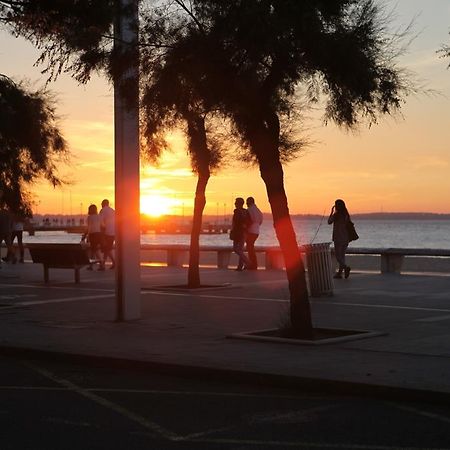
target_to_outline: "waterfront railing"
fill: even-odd
[[[354,248],[350,247],[347,252],[348,263],[355,270],[363,270],[379,272],[383,274],[398,274],[408,272],[435,272],[450,273],[450,250],[403,248]],[[188,265],[189,251],[189,246],[181,244],[141,244],[141,263],[145,265],[165,265],[171,267],[182,267]],[[232,247],[218,246],[200,246],[200,265],[225,269],[237,263],[237,257],[233,254]],[[284,260],[280,248],[275,246],[256,246],[255,250],[258,257],[259,266],[268,270],[284,270]],[[6,256],[6,248],[2,245],[2,256]],[[305,255],[305,247],[300,247],[301,253]],[[332,248],[331,253],[334,259],[334,253]],[[27,253],[24,258],[29,259]]]

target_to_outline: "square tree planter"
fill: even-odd
[[[288,344],[299,345],[321,345],[338,343],[386,335],[388,333],[368,330],[351,330],[331,328],[314,328],[312,339],[298,338],[290,330],[282,329],[269,329],[238,333],[234,333],[226,337],[232,338],[243,339],[264,342],[268,342]]]

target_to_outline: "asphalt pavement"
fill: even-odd
[[[0,415],[2,422],[0,444],[1,450],[41,450],[58,449],[71,450],[176,449],[185,450],[316,449],[383,450],[450,449],[450,407],[422,402],[389,401],[351,396],[311,394],[288,388],[271,388],[264,386],[188,378],[172,375],[160,375],[144,370],[104,366],[100,364],[88,365],[21,358],[8,358],[0,356]]]

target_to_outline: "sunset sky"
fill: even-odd
[[[412,34],[417,35],[399,64],[412,72],[424,87],[435,92],[407,98],[402,117],[381,119],[379,125],[350,134],[330,124],[324,127],[320,113],[310,113],[305,125],[311,144],[303,156],[285,167],[285,179],[291,213],[328,213],[335,198],[344,198],[351,213],[379,211],[390,212],[412,211],[450,213],[450,71],[447,67],[450,61],[440,58],[436,52],[445,43],[450,43],[450,0],[395,0],[384,2],[390,10],[395,7],[393,29],[414,21]],[[72,214],[86,213],[88,205],[109,197],[114,204],[113,104],[112,89],[101,77],[94,78],[87,86],[80,86],[68,76],[63,76],[48,87],[56,94],[62,129],[69,143],[73,158],[71,167],[62,168],[61,172],[73,182],[70,186],[55,190],[43,182],[35,188],[37,213]],[[141,186],[142,208],[144,212],[191,214],[196,180],[191,171],[181,137],[174,135],[174,152],[166,155],[158,168],[147,166],[142,167]],[[211,179],[207,193],[206,214],[231,213],[233,197],[253,195],[262,211],[269,211],[264,185],[257,169],[236,162],[229,165]],[[1,73],[18,80],[29,80],[34,88],[42,87],[46,79],[34,65],[39,52],[25,41],[0,32]]]

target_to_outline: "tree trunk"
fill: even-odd
[[[193,221],[190,239],[189,268],[188,271],[188,288],[196,288],[200,287],[199,257],[200,257],[200,246],[199,242],[202,223],[202,217],[205,205],[206,205],[206,197],[205,193],[207,184],[210,176],[209,169],[198,172],[198,177],[195,196],[194,207]]]
[[[210,177],[210,153],[208,148],[204,117],[194,113],[187,116],[188,128],[189,149],[192,165],[198,176],[194,204],[193,224],[191,232],[189,261],[188,278],[188,288],[196,288],[200,287],[200,274],[199,269],[200,247],[199,243],[202,224],[202,219],[204,208],[206,204],[206,194],[205,196],[206,187]]]
[[[278,161],[272,161],[271,165],[264,164],[260,164],[260,172],[265,184],[270,204],[276,233],[284,259],[289,287],[290,295],[290,316],[292,328],[298,336],[305,337],[312,337],[312,322],[304,266],[298,246],[294,229],[291,220],[289,212],[286,194],[284,188],[282,164]]]
[[[266,186],[268,198],[270,204],[276,233],[285,262],[290,294],[290,317],[292,329],[298,337],[311,338],[313,330],[311,314],[304,266],[298,246],[296,236],[290,216],[287,198],[284,187],[284,175],[279,153],[279,122],[276,114],[268,114],[265,118],[263,127],[253,136],[258,136],[253,140],[252,148],[258,159],[261,176]]]

